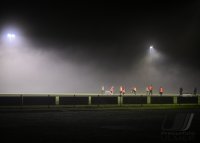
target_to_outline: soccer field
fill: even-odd
[[[22,109],[0,110],[0,114],[1,139],[8,142],[63,142],[63,141],[71,143],[74,142],[109,142],[117,141],[124,142],[131,142],[135,141],[140,142],[148,141],[155,142],[160,142],[162,141],[167,142],[172,139],[172,141],[180,142],[185,141],[199,141],[200,125],[200,120],[199,109],[184,109],[154,110],[156,109],[146,110],[99,110],[88,109],[80,110],[78,109],[74,110],[63,108],[62,109],[50,110],[42,109],[44,110],[38,110],[30,109],[32,110]],[[173,122],[176,123],[176,117],[181,123],[181,119],[177,118],[178,117],[183,117],[188,114],[194,114],[190,128],[182,134],[176,134],[179,132],[167,132],[163,129],[168,128],[172,128]],[[170,136],[166,133],[171,133],[171,136]],[[164,122],[167,118],[167,123]],[[169,121],[172,125],[168,124]],[[178,126],[182,126],[179,123]]]

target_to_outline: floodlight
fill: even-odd
[[[8,32],[7,37],[10,41],[13,41],[15,38],[16,37],[15,34],[11,33],[9,33]]]

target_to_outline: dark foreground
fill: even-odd
[[[200,139],[200,115],[199,113],[200,109],[165,109],[167,110],[152,109],[142,110],[144,109],[124,110],[86,110],[78,110],[80,109],[73,110],[67,109],[49,110],[41,109],[43,110],[7,109],[0,110],[1,142],[32,142],[36,143],[41,142],[64,142],[68,143],[73,142],[109,142],[113,141],[124,142],[142,142],[146,141],[151,142],[198,142]],[[194,115],[191,122],[191,127],[188,122],[189,129],[185,131],[182,130],[187,128],[178,123],[187,122],[184,116],[188,113]]]

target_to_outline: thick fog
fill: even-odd
[[[103,85],[107,91],[111,86],[115,86],[115,93],[119,93],[119,86],[125,86],[128,93],[134,85],[140,93],[144,93],[146,86],[152,84],[154,88],[154,93],[158,93],[159,88],[161,85],[166,93],[178,93],[180,87],[184,88],[184,92],[192,92],[195,87],[200,88],[200,62],[198,59],[199,55],[200,35],[200,4],[198,1],[182,2],[146,2],[140,1],[123,5],[120,3],[110,6],[103,2],[93,5],[86,3],[78,4],[77,2],[65,5],[61,3],[57,4],[48,2],[48,4],[40,2],[40,4],[26,4],[17,2],[11,5],[10,3],[1,5],[0,20],[0,93],[71,93],[84,92],[99,93]],[[12,31],[16,36],[13,41],[9,41],[5,34]],[[149,49],[152,44],[153,48]],[[13,39],[11,35],[10,40]]]
[[[158,89],[160,86],[164,87],[166,93],[178,93],[179,88],[182,87],[185,92],[192,92],[194,87],[198,87],[200,80],[198,79],[199,75],[199,71],[187,67],[171,60],[170,57],[159,51],[159,47],[157,48],[149,49],[148,44],[145,51],[133,59],[134,62],[127,63],[123,67],[112,59],[113,70],[107,70],[108,67],[101,63],[101,59],[92,58],[94,57],[86,51],[82,50],[76,52],[72,49],[77,47],[66,48],[33,46],[34,44],[22,42],[20,43],[5,43],[1,42],[0,49],[0,93],[79,93],[84,92],[95,93],[99,93],[101,89],[101,86],[105,86],[105,90],[109,90],[111,86],[115,86],[115,93],[118,93],[120,85],[126,86],[126,92],[130,92],[131,87],[135,86],[138,88],[138,92],[143,93],[145,92],[145,86],[152,84],[154,87],[154,93],[158,93]],[[105,65],[108,61],[104,61]]]

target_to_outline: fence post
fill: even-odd
[[[147,96],[147,104],[151,104],[151,96],[149,96],[151,95]]]
[[[173,103],[176,104],[177,104],[177,96],[173,96]]]
[[[198,94],[198,104],[200,104],[200,96]]]
[[[120,100],[121,100],[120,104],[123,105],[123,97],[124,96],[120,95]]]
[[[72,106],[75,107],[76,107],[76,103]],[[74,100],[75,102],[75,97],[76,97],[74,93]]]
[[[143,105],[143,103],[141,103],[141,108]],[[143,95],[139,96],[142,97],[143,97]]]
[[[118,98],[118,105],[121,106],[121,95],[119,95]]]
[[[50,106],[50,95],[48,95],[48,101],[49,99],[48,105],[48,109]]]
[[[98,101],[97,106],[99,107],[101,103],[99,103],[100,99],[99,93],[98,95]]]
[[[23,106],[24,101],[23,100],[23,95],[21,93],[21,105]]]
[[[88,105],[91,105],[91,96],[89,96],[88,99]]]
[[[54,97],[56,98],[55,104],[58,105],[59,105],[59,96]]]

